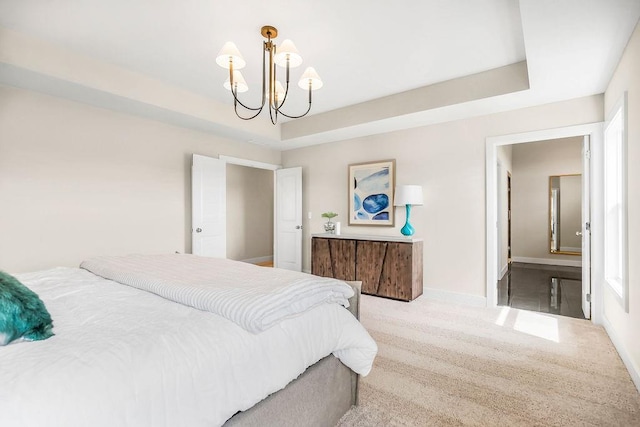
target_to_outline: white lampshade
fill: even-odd
[[[245,67],[246,63],[241,54],[236,46],[233,42],[226,42],[216,58],[216,63],[220,66],[226,69],[230,69],[230,61],[233,61],[233,69],[241,69]]]
[[[234,80],[234,84],[237,89],[237,92],[240,93],[248,91],[248,86],[245,80],[240,71],[234,69],[233,74]],[[223,85],[227,90],[231,90],[230,78],[228,76]]]
[[[421,185],[399,185],[401,186],[396,186],[395,191],[394,206],[416,205],[423,205],[423,193]]]
[[[302,64],[302,58],[299,54],[298,51],[292,41],[288,39],[285,39],[280,46],[276,48],[276,54],[274,57],[274,61],[277,65],[282,67],[286,67],[287,57],[289,60],[289,67],[292,68],[296,67]]]
[[[299,87],[307,91],[309,87],[309,82],[311,82],[311,90],[316,90],[322,88],[323,84],[319,76],[313,67],[308,67],[305,71],[298,83]]]

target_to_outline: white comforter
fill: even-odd
[[[322,304],[295,318],[288,319],[259,334],[252,334],[225,318],[169,301],[153,294],[107,280],[80,269],[60,268],[47,271],[18,275],[20,280],[40,295],[53,317],[55,336],[45,341],[16,343],[0,348],[0,427],[22,426],[187,426],[192,427],[221,425],[237,411],[247,409],[296,378],[311,364],[332,353],[353,370],[364,375],[369,372],[377,350],[375,343],[356,319],[344,308],[336,304]]]
[[[246,263],[232,260],[183,254],[166,254],[162,255],[137,255],[96,257],[83,262],[80,266],[99,276],[154,293],[176,302],[220,315],[254,333],[262,332],[286,318],[294,316],[318,305],[333,302],[349,307],[348,298],[354,295],[352,288],[342,281],[288,270],[271,268],[267,269]]]

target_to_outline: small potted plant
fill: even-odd
[[[335,223],[332,222],[331,219],[338,216],[338,214],[333,212],[326,212],[321,214],[321,216],[328,219],[326,223],[324,225],[325,232],[333,234],[334,232],[335,234]]]

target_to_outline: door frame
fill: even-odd
[[[499,146],[587,135],[591,138],[591,200],[590,215],[592,232],[591,237],[591,305],[592,323],[602,324],[602,289],[603,267],[602,263],[603,239],[602,231],[603,227],[602,200],[603,191],[601,183],[603,170],[602,157],[603,123],[602,122],[492,137],[486,137],[486,180],[485,184],[486,206],[486,301],[487,307],[497,307],[497,287],[498,277],[497,260],[499,247],[498,240],[498,205],[497,182],[498,166],[497,147]]]
[[[507,264],[509,268],[512,263],[512,217],[511,213],[512,197],[512,176],[510,171],[507,171],[507,226],[508,233],[507,246],[508,250],[507,255]]]

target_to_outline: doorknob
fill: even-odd
[[[581,231],[577,231],[576,234],[576,236],[582,236],[582,232]]]
[[[202,232],[202,229],[201,228],[197,228],[196,231],[198,233]]]
[[[298,225],[294,228],[298,229],[302,229],[302,226],[300,225]]]

